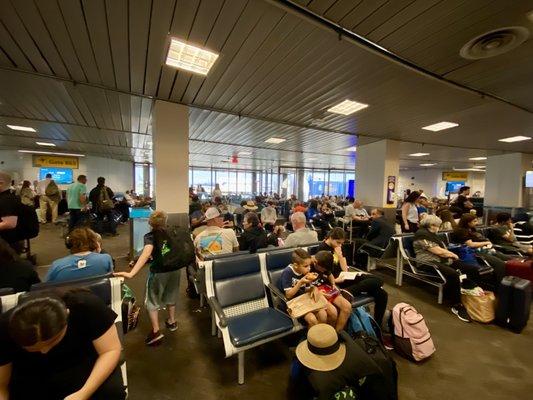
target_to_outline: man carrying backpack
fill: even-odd
[[[144,236],[144,247],[142,253],[130,272],[118,272],[113,275],[132,279],[146,264],[151,257],[150,270],[148,277],[145,303],[150,317],[152,328],[145,341],[145,345],[155,345],[160,343],[165,335],[160,330],[158,315],[159,310],[166,308],[169,316],[165,321],[166,328],[172,332],[177,330],[177,322],[175,316],[176,304],[179,292],[181,269],[187,266],[195,260],[195,248],[187,228],[171,227],[167,226],[167,214],[162,211],[155,211],[150,215],[149,222],[152,230]]]
[[[118,235],[116,228],[117,224],[113,217],[114,204],[113,200],[114,194],[112,190],[105,185],[105,178],[99,177],[97,180],[97,186],[90,191],[89,198],[92,204],[92,211],[97,215],[97,223],[103,223],[104,219],[107,218],[108,225],[108,230],[111,235],[116,236]],[[98,231],[103,231],[103,229],[95,229]]]
[[[44,180],[39,181],[37,188],[37,194],[39,195],[40,213],[41,223],[47,223],[47,211],[49,205],[52,212],[52,223],[56,222],[58,215],[58,208],[59,202],[61,198],[61,194],[58,186],[52,178],[52,174],[47,173]]]

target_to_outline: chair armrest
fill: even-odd
[[[268,283],[267,287],[272,294],[278,298],[284,303],[286,304],[287,302],[287,300],[285,296],[279,289],[280,288],[275,287],[272,283]]]
[[[207,300],[210,305],[212,309],[217,315],[220,321],[220,326],[222,327],[226,327],[227,325],[227,317],[224,312],[220,304],[216,298],[214,297],[209,297]]]
[[[429,266],[438,269],[438,265],[437,265],[433,263],[421,261],[415,258],[411,257],[403,257],[406,258],[410,261],[416,262],[417,264]]]

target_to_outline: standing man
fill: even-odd
[[[16,234],[16,229],[20,207],[20,201],[10,189],[11,181],[11,176],[6,172],[0,171],[0,237],[4,240],[19,253],[21,249]]]
[[[97,180],[97,186],[90,191],[89,198],[92,204],[92,209],[97,217],[97,221],[103,222],[107,216],[109,231],[113,236],[117,236],[116,227],[116,223],[113,217],[113,213],[114,205],[113,200],[114,194],[112,190],[105,185],[105,178],[100,176]]]
[[[83,215],[82,211],[85,207],[87,203],[87,189],[86,185],[87,181],[87,177],[84,175],[79,175],[76,182],[70,185],[67,190],[67,199],[70,218],[69,221],[69,233],[83,220]]]
[[[59,189],[57,185],[52,179],[52,174],[48,173],[50,174],[46,174],[45,179],[40,181],[37,186],[37,193],[40,197],[39,196],[40,212],[40,222],[44,224],[47,222],[47,208],[49,204],[52,212],[52,223],[56,222],[58,215],[58,206],[60,198],[60,193]]]

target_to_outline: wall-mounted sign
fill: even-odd
[[[36,155],[35,155],[33,155],[33,167],[55,167],[66,168],[79,169],[79,160],[77,157],[63,156]]]
[[[395,192],[396,176],[388,176],[387,183],[387,198],[386,203],[389,204],[394,204],[395,194]]]
[[[457,172],[453,171],[455,172],[442,172],[442,180],[447,181],[464,181],[468,180],[468,173],[466,172]]]

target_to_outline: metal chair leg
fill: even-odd
[[[212,323],[211,328],[211,335],[214,336],[217,334],[217,328],[215,318],[215,314],[212,310],[211,312]]]
[[[245,352],[243,351],[238,353],[238,384],[242,385],[243,383],[244,385],[244,358]]]
[[[441,285],[439,287],[438,300],[438,304],[442,304],[443,302],[443,287],[445,286]]]

